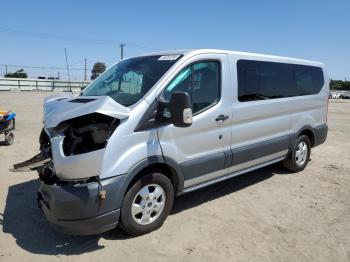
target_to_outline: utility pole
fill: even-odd
[[[70,92],[72,91],[71,88],[70,80],[69,67],[68,63],[67,52],[66,48],[65,49],[66,64],[68,77],[69,88]]]
[[[5,65],[5,74],[9,73],[8,72],[7,69],[7,65]]]
[[[84,74],[84,81],[88,80],[87,79],[87,75],[86,74],[87,70],[86,72],[87,68],[87,60],[85,57],[85,61]]]
[[[121,43],[120,46],[120,60],[123,60],[124,54],[124,48],[125,44]]]

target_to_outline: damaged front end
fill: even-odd
[[[54,131],[59,134],[64,136],[63,145],[63,152],[65,156],[69,156],[82,154],[101,149],[105,147],[109,138],[119,124],[121,120],[97,113],[90,114],[74,118],[63,122],[56,127]]]
[[[104,151],[109,139],[122,120],[128,116],[129,110],[115,102],[110,97],[74,98],[60,98],[47,98],[44,105],[44,127],[40,135],[39,141],[40,145],[40,153],[28,160],[14,165],[13,171],[28,171],[37,170],[42,181],[48,184],[61,183],[65,183],[68,181],[87,181],[93,179],[97,179],[101,173]]]
[[[40,152],[31,159],[14,165],[13,171],[37,171],[42,182],[38,191],[38,205],[49,222],[57,229],[62,232],[75,235],[83,235],[98,234],[116,227],[118,222],[120,211],[115,202],[118,197],[118,193],[124,179],[123,175],[100,179],[105,150],[110,138],[123,120],[129,116],[129,109],[120,105],[108,97],[69,98],[65,97],[48,97],[44,104],[44,125],[39,138]],[[107,192],[109,197],[105,197]]]
[[[55,173],[53,170],[51,147],[50,139],[49,138],[43,129],[41,132],[39,139],[40,147],[40,153],[39,153],[30,159],[20,163],[14,164],[13,169],[10,171],[17,172],[26,172],[30,171],[37,170],[39,174],[39,178],[45,182],[50,183],[53,179],[54,181]]]
[[[74,158],[78,161],[75,164],[73,156],[77,156],[95,151],[104,149],[110,137],[119,124],[121,120],[112,117],[97,113],[93,113],[87,115],[81,116],[64,121],[54,128],[51,128],[49,133],[52,137],[55,147],[52,148],[51,140],[45,129],[42,130],[39,138],[40,148],[40,153],[28,160],[14,165],[13,171],[30,171],[37,170],[40,179],[47,184],[53,184],[60,181],[56,174],[56,169],[61,170],[61,178],[64,180],[79,179],[83,181],[91,180],[94,175],[87,178],[85,176],[91,172],[87,172],[82,176],[76,176],[82,172],[76,172],[70,175],[68,170],[61,167],[68,158],[69,162],[79,166],[83,169],[89,166],[79,164],[80,157]],[[102,154],[99,152],[92,155],[99,156],[97,159],[101,159]],[[101,161],[96,161],[89,162],[97,165]],[[57,161],[57,167],[55,167],[53,159]],[[57,140],[62,141],[62,143],[56,143]],[[53,151],[55,157],[53,158]]]

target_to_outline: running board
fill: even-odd
[[[198,189],[214,184],[228,179],[244,174],[258,169],[281,161],[285,159],[285,157],[282,157],[277,159],[264,163],[248,168],[229,174],[210,180],[197,185],[191,186],[182,190],[182,193],[186,193],[197,190]]]

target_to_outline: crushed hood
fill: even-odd
[[[80,116],[92,113],[99,113],[120,119],[123,119],[129,116],[131,110],[121,105],[116,102],[111,98],[107,96],[84,96],[74,97],[70,94],[66,95],[50,96],[45,98],[44,105],[44,124],[46,128],[50,128],[55,127],[60,123],[66,120]]]

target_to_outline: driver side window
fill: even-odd
[[[219,62],[213,61],[206,62],[199,62],[185,68],[170,82],[163,92],[162,97],[164,101],[169,102],[171,98],[172,93],[176,91],[182,91],[186,92],[190,95],[192,103],[192,109],[194,114],[205,110],[212,106],[218,102],[220,98],[220,66]]]

